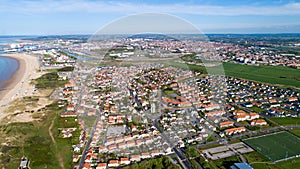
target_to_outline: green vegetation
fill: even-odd
[[[208,162],[207,160],[206,162],[204,158],[197,158],[197,160],[202,167],[202,168],[207,169],[212,169],[216,168],[213,162],[212,161]]]
[[[299,79],[300,71],[299,69],[289,68],[290,67],[272,66],[261,66],[243,65],[232,63],[223,63],[223,66],[211,67],[207,69],[214,74],[223,74],[223,67],[226,75],[229,76],[251,80],[267,83],[272,84],[278,84],[286,86],[289,86],[300,87],[300,83]]]
[[[300,158],[295,158],[297,159],[292,159],[287,161],[283,161],[278,163],[277,162],[275,166],[280,169],[285,169],[290,168],[290,169],[294,168],[295,169],[300,166]]]
[[[285,117],[283,118],[273,118],[269,119],[279,124],[280,125],[296,125],[300,124],[300,117]]]
[[[289,132],[299,137],[300,137],[300,129],[292,129],[294,130],[290,130]]]
[[[187,54],[180,57],[183,61],[190,62],[198,63],[202,63],[202,61],[203,60],[194,58],[196,57],[196,53],[191,53],[193,54]]]
[[[294,156],[300,154],[300,142],[299,138],[287,132],[280,132],[278,133],[272,134],[264,136],[244,140],[244,142],[263,155],[267,158],[273,161],[275,161],[283,159]]]
[[[59,69],[58,68],[58,72],[69,72],[74,70],[74,67],[68,66],[70,67],[66,67]]]
[[[263,108],[259,108],[259,107],[254,106],[249,109],[251,109],[256,112],[259,113],[259,112],[263,112],[265,110]]]
[[[220,169],[226,169],[230,168],[230,165],[231,167],[234,163],[241,162],[240,158],[237,156],[234,156],[230,157],[222,159],[216,160],[209,163],[212,163]]]
[[[80,116],[79,118],[83,120],[86,127],[89,128],[93,127],[93,126],[95,122],[97,117],[95,116]]]
[[[180,167],[172,163],[167,157],[163,156],[164,157],[154,159],[146,160],[139,163],[134,164],[126,167],[123,168],[125,169],[142,169],[140,168],[147,169],[176,169],[180,169]]]
[[[1,145],[1,153],[3,153],[0,159],[1,160],[0,165],[1,168],[16,168],[19,166],[21,157],[25,156],[29,158],[31,162],[31,168],[60,168],[57,156],[60,153],[66,168],[71,168],[71,162],[72,154],[70,150],[71,145],[57,141],[57,146],[53,143],[49,134],[49,128],[53,120],[55,124],[57,120],[57,113],[61,112],[62,108],[57,108],[57,103],[54,103],[47,106],[47,111],[45,117],[39,121],[35,121],[27,123],[12,123],[5,125],[1,126],[0,133],[2,138],[0,143],[6,143]],[[54,138],[57,139],[56,135],[54,133]],[[54,125],[53,129],[56,127]]]
[[[207,73],[206,68],[202,66],[198,65],[192,64],[181,63],[173,61],[168,61],[170,62],[164,62],[165,65],[170,66],[171,66],[184,69],[188,69],[194,72],[196,72]]]
[[[224,69],[225,71],[225,75],[234,77],[239,78],[250,80],[266,83],[273,84],[296,87],[300,87],[300,79],[299,81],[300,70],[288,67],[278,66],[262,66],[244,65],[226,62],[219,66],[210,67],[206,67],[198,65],[192,64],[188,64],[176,62],[166,62],[165,64],[167,65],[185,69],[189,69],[194,72],[198,72],[205,73],[209,72],[212,74],[224,75]]]
[[[200,156],[200,155],[197,150],[198,149],[192,146],[188,146],[185,152],[189,158],[195,158]]]
[[[211,135],[207,138],[206,142],[216,141],[216,138],[212,135]]]
[[[247,160],[248,162],[253,168],[258,169],[280,169],[295,168],[295,166],[300,166],[300,158],[297,158],[289,160],[276,163],[274,163],[266,158],[264,156],[257,152],[252,152],[243,155]]]
[[[38,78],[34,81],[34,83],[36,87],[36,88],[43,89],[57,89],[55,88],[61,87],[66,83],[68,82],[65,80],[59,80],[59,76],[58,76],[57,72],[50,72],[48,73],[47,73]]]

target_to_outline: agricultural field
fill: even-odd
[[[273,161],[276,161],[300,155],[300,141],[299,137],[287,132],[278,132],[280,133],[271,134],[263,136],[242,140],[251,147],[263,155],[267,158]]]

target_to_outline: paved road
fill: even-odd
[[[90,137],[88,141],[82,154],[82,156],[79,163],[79,167],[77,168],[82,169],[87,153],[90,147],[90,145],[92,141],[93,135],[94,137],[95,130],[99,120],[99,115],[96,119],[96,120],[90,134]]]

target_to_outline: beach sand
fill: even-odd
[[[0,122],[7,114],[4,113],[4,111],[14,99],[21,98],[27,96],[32,96],[34,93],[34,86],[30,84],[31,80],[34,79],[38,78],[42,73],[38,72],[39,66],[39,62],[37,57],[33,56],[23,53],[16,53],[12,54],[4,54],[0,56],[2,56],[9,57],[17,59],[19,63],[19,67],[18,69],[10,79],[3,83],[7,84],[6,85],[5,89],[0,91]]]

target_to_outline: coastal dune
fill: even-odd
[[[40,73],[38,72],[39,64],[38,58],[24,53],[15,53],[13,54],[6,54],[0,55],[6,57],[10,57],[18,60],[19,64],[19,66],[17,70],[10,79],[4,82],[6,86],[3,90],[0,91],[0,120],[2,120],[6,115],[3,111],[8,107],[10,102],[11,102],[15,99],[27,96],[33,96],[34,86],[30,84],[31,80],[36,78],[40,76]]]

